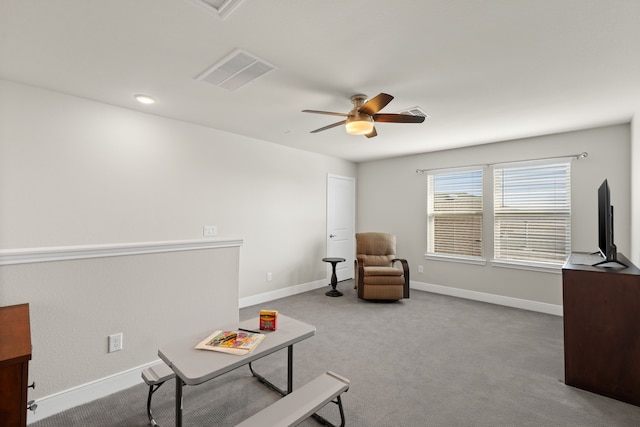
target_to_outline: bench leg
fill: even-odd
[[[155,427],[157,424],[153,417],[151,409],[151,405],[153,393],[161,386],[165,383],[163,382],[160,383],[155,385],[151,385],[149,386],[149,390],[147,402],[147,412],[149,420],[149,424]]]
[[[330,402],[338,405],[341,421],[340,427],[345,427],[345,417],[341,397],[342,396],[338,395],[335,401]],[[314,414],[311,416],[322,425],[329,427],[337,427],[319,414]]]
[[[257,380],[282,396],[292,393],[293,389],[293,345],[288,346],[288,367],[287,390],[286,392],[269,381],[254,370],[251,361],[248,365],[252,374]],[[335,399],[330,402],[338,405],[341,420],[341,423],[339,427],[345,427],[345,416],[341,397],[339,394]],[[312,417],[315,419],[321,424],[328,427],[336,427],[336,426],[318,414],[312,414]]]

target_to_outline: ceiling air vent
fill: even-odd
[[[240,5],[244,0],[188,0],[190,2],[205,8],[207,10],[216,14],[221,18],[224,19]]]
[[[416,107],[409,108],[405,110],[398,112],[400,114],[407,114],[415,116],[419,116],[427,118],[431,118],[430,117],[421,107],[416,106]]]
[[[237,89],[275,69],[276,67],[241,49],[237,49],[211,67],[206,70],[195,78],[197,80],[205,81],[227,90],[232,91]]]

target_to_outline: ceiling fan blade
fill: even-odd
[[[302,112],[319,114],[330,115],[346,117],[349,115],[345,113],[343,113],[332,112],[313,110],[302,110]]]
[[[342,125],[346,123],[346,120],[344,120],[342,121],[328,125],[318,129],[312,131],[309,133],[316,133]]]
[[[425,117],[421,116],[417,116],[406,114],[374,114],[373,118],[375,122],[405,123],[421,123],[425,121]]]
[[[375,97],[371,99],[365,103],[359,108],[359,112],[364,113],[370,115],[374,115],[388,104],[394,97],[388,94],[380,93]]]
[[[373,127],[372,131],[367,134],[364,135],[365,137],[370,138],[377,136],[377,133],[375,127]]]

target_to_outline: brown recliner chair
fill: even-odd
[[[396,258],[396,236],[391,234],[374,232],[356,233],[355,280],[358,298],[365,299],[390,300],[398,300],[404,298],[409,298],[409,266],[405,259]],[[393,266],[396,261],[400,262],[402,270]]]

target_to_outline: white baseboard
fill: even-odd
[[[39,399],[34,399],[37,406],[36,412],[27,411],[27,425],[63,411],[125,389],[136,385],[142,382],[141,373],[143,370],[159,361],[159,359],[152,362],[103,378],[62,391]]]
[[[560,316],[563,316],[563,307],[560,305],[551,304],[528,300],[474,291],[451,287],[411,281],[411,288],[418,290],[446,295],[500,305]]]
[[[38,421],[63,411],[136,385],[142,382],[141,374],[143,370],[159,361],[158,359],[146,364],[103,378],[35,400],[37,407],[36,412],[28,411],[27,420],[28,424]],[[239,299],[239,308],[246,307],[305,292],[326,286],[329,280],[327,278],[320,280],[243,298]]]
[[[141,374],[143,370],[159,361],[159,359],[140,366],[63,391],[36,400],[37,408],[36,413],[28,411],[27,424],[32,423],[71,408],[128,388],[138,384],[142,382]],[[562,306],[515,298],[443,286],[412,281],[411,288],[418,290],[446,295],[539,312],[554,315],[563,316]],[[281,298],[294,295],[327,286],[327,278],[311,282],[247,297],[240,298],[238,307],[242,308],[275,300]]]
[[[239,300],[239,308],[243,308],[258,304],[275,300],[281,298],[298,294],[323,287],[327,285],[329,279],[325,278],[325,279],[276,290],[264,293],[241,298]]]

